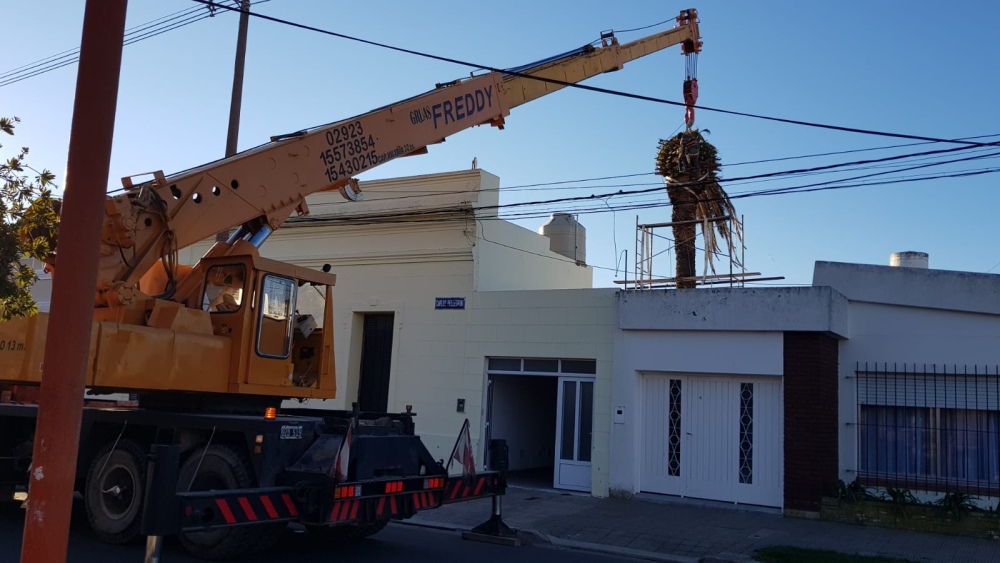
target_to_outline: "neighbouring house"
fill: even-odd
[[[985,507],[996,508],[1000,492],[1000,275],[927,269],[927,255],[913,263],[917,268],[819,262],[814,270],[814,286],[829,286],[847,298],[848,306],[848,336],[839,346],[839,477],[848,483],[856,480],[865,485],[906,489],[919,493],[960,493],[979,498]]]
[[[618,330],[615,337],[611,489],[625,493],[649,492],[780,508],[787,512],[818,512],[822,496],[835,494],[839,481],[933,493],[959,492],[984,497],[995,506],[1000,484],[1000,276],[905,267],[816,262],[812,288],[711,289],[620,292],[617,297]]]
[[[52,289],[52,278],[51,274],[44,272],[45,264],[32,258],[26,263],[35,271],[37,279],[31,288],[32,297],[34,298],[40,312],[49,312]]]
[[[309,407],[344,409],[356,402],[361,410],[401,412],[409,405],[416,414],[417,430],[435,458],[447,459],[466,418],[482,465],[491,438],[507,440],[511,470],[540,484],[607,495],[610,463],[610,408],[614,289],[592,289],[592,269],[585,264],[585,230],[569,216],[555,216],[544,228],[548,237],[498,218],[499,178],[482,170],[474,170],[360,183],[365,200],[349,203],[334,191],[309,196],[310,216],[292,218],[261,247],[262,255],[315,269],[329,263],[338,280],[334,291],[335,339],[338,399],[306,402]],[[213,242],[208,241],[181,252],[181,262],[194,263]]]

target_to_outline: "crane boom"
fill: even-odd
[[[260,257],[259,246],[294,213],[308,214],[306,197],[323,190],[339,190],[349,201],[362,198],[355,176],[396,158],[426,152],[427,147],[470,127],[487,124],[502,128],[512,108],[601,73],[620,70],[627,62],[679,43],[686,55],[700,49],[696,11],[684,10],[674,29],[621,45],[611,33],[602,34],[599,46],[592,45],[516,69],[495,70],[442,84],[425,93],[347,119],[277,137],[256,148],[168,176],[158,171],[140,184],[124,177],[122,192],[106,199],[92,333],[86,380],[88,388],[134,392],[148,405],[183,404],[194,394],[210,394],[213,407],[246,408],[253,397],[336,398],[332,293],[336,275]],[[41,356],[46,344],[48,313],[0,323],[0,343],[8,342],[8,352],[0,356],[0,383],[36,384],[42,381]],[[195,266],[178,265],[178,250],[238,226],[227,241],[217,241]],[[48,260],[53,272],[59,261],[57,254]],[[312,286],[299,300],[299,287]]]
[[[96,307],[126,307],[142,297],[138,283],[161,259],[169,279],[177,266],[170,259],[177,250],[203,240],[223,230],[240,226],[228,243],[218,243],[208,255],[225,254],[226,248],[242,238],[257,247],[293,213],[307,214],[306,196],[319,191],[340,190],[349,200],[358,196],[355,176],[398,157],[426,152],[427,147],[470,127],[487,124],[502,128],[510,109],[596,75],[618,70],[630,61],[677,44],[700,46],[695,10],[684,10],[672,29],[621,45],[612,33],[602,34],[600,47],[591,46],[503,73],[491,72],[439,85],[428,92],[345,120],[273,138],[271,142],[236,155],[168,176],[155,171],[151,180],[136,184],[130,176],[123,179],[124,192],[107,199]],[[168,290],[159,296],[170,298]]]
[[[589,46],[542,62],[516,69],[516,74],[505,75],[504,84],[509,106],[513,108],[563,88],[568,84],[575,84],[599,74],[621,70],[626,63],[678,44],[685,45],[684,54],[690,49],[700,49],[700,38],[698,24],[694,10],[684,10],[677,19],[678,25],[668,30],[624,44],[619,44],[612,34],[602,34],[600,47]],[[559,82],[549,82],[538,78],[555,80]]]

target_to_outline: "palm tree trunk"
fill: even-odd
[[[693,278],[696,274],[696,234],[697,224],[693,222],[696,218],[696,199],[689,188],[667,184],[668,197],[672,204],[672,222],[679,223],[672,226],[675,253],[676,273],[676,278]],[[694,279],[677,280],[676,285],[677,289],[695,288],[696,284]]]

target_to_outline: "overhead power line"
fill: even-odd
[[[909,143],[859,149],[853,149],[829,152],[757,160],[724,164],[725,168],[757,164],[833,156],[863,152],[868,152],[937,143],[934,141],[924,141],[920,142]],[[656,172],[643,172],[578,179],[515,185],[501,187],[499,191],[518,191],[524,189],[572,184],[579,184],[588,182],[656,175]],[[1000,137],[1000,133],[994,134],[964,137],[957,140],[967,140]]]
[[[915,177],[893,178],[848,184],[842,183],[871,178],[885,174],[881,172],[849,178],[789,187],[751,191],[730,195],[730,199],[743,199],[753,197],[843,189],[925,181],[939,179],[969,177],[1000,172],[1000,167],[974,170],[947,172],[939,174]],[[556,204],[593,202],[593,207],[586,212],[607,212],[605,204],[600,201],[612,197],[664,192],[662,187],[651,189],[626,191],[544,200],[512,203],[478,207],[475,211],[490,210],[498,211],[519,208],[528,208]],[[412,209],[377,214],[375,222],[384,222],[388,219],[401,219],[405,222],[426,220],[438,217],[454,218],[462,211],[447,207],[446,209]],[[373,222],[372,216],[332,217],[303,217],[295,220],[306,222],[320,221],[357,222]],[[543,207],[496,218],[501,220],[534,218],[547,216],[553,209]],[[613,211],[667,207],[671,206],[670,202],[654,203],[646,202],[613,207]],[[949,164],[986,158],[1000,155],[980,155],[938,163],[920,165],[894,172],[921,169],[934,165]],[[577,214],[584,211],[576,209]],[[476,217],[480,219],[489,219],[485,217]]]
[[[687,107],[686,103],[649,96],[525,74],[519,72],[414,50],[365,39],[313,26],[254,12],[247,10],[248,15],[272,22],[360,43],[430,59],[464,66],[479,70],[486,70],[588,91],[675,106]],[[799,120],[704,106],[693,106],[697,109],[705,111],[822,129],[894,138],[975,146],[996,146],[1000,143],[981,143],[973,141],[897,133]],[[198,3],[240,13],[240,9],[216,3],[212,0],[192,0]]]
[[[127,29],[124,36],[123,45],[127,46],[191,24],[215,16],[215,8],[210,6],[208,10],[200,6],[196,6],[172,13],[131,28]],[[79,47],[61,52],[28,64],[0,73],[0,87],[16,83],[78,62],[80,52]],[[271,0],[257,0],[253,4],[265,3]]]
[[[877,167],[868,165],[882,164],[907,160],[919,161],[955,153],[968,153],[984,150],[974,147],[963,146],[870,159],[845,162],[813,167],[769,172],[726,179],[721,177],[718,182],[730,185],[812,175],[820,173],[858,171]],[[587,189],[614,187],[655,186],[649,188],[634,190],[620,190],[594,195],[564,197],[541,201],[515,203],[503,205],[522,205],[549,204],[596,200],[610,197],[661,193],[664,188],[663,182],[647,183],[620,184],[608,186],[582,186],[561,189]],[[881,175],[897,172],[903,172],[931,166],[935,166],[998,156],[1000,152],[957,159],[935,162],[914,166],[907,163],[898,164],[901,168],[879,172],[874,175]],[[417,199],[449,194],[481,192],[486,190],[467,190],[459,192],[434,192],[385,198],[384,200],[395,201],[409,199]],[[532,184],[520,186],[525,187],[565,184],[574,181],[561,181],[544,184]],[[855,178],[829,180],[825,183],[851,180]],[[605,176],[581,181],[600,180],[613,177]],[[499,188],[502,193],[512,188]],[[694,182],[685,185],[698,185]]]

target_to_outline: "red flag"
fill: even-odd
[[[354,423],[352,418],[338,454],[335,465],[335,474],[339,482],[347,481],[348,477],[348,471],[350,452],[350,447],[352,439],[352,431]]]
[[[463,472],[463,479],[468,480],[475,477],[475,464],[468,420],[466,420],[461,431],[452,455],[452,459],[462,464]]]

